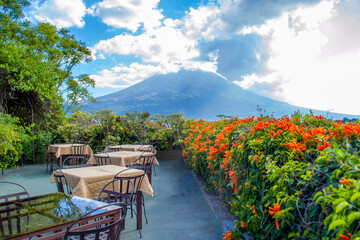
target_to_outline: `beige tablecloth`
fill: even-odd
[[[67,144],[57,144],[49,145],[48,148],[48,152],[53,153],[55,153],[55,156],[58,158],[63,155],[69,155],[73,154],[73,152],[71,146],[76,145],[82,145],[80,144],[71,144],[65,143]],[[94,159],[92,150],[90,146],[88,145],[86,145],[84,150],[84,154],[88,155],[90,158],[90,162],[95,161]]]
[[[111,149],[112,148],[117,148],[121,147],[123,151],[134,151],[136,152],[142,150],[146,150],[153,145],[149,145],[133,144],[128,144],[124,145],[110,146],[107,147]]]
[[[111,164],[114,165],[124,166],[128,166],[134,163],[142,154],[146,156],[147,155],[153,155],[150,153],[143,152],[125,151],[121,151],[117,152],[112,152],[100,153],[94,154],[94,156],[103,157],[109,156],[111,160]],[[159,163],[156,158],[155,156],[154,159],[153,164],[159,165]],[[91,164],[96,164],[95,158],[93,163],[90,161]]]
[[[67,182],[73,189],[72,193],[77,196],[93,199],[97,199],[101,191],[106,184],[113,180],[113,177],[119,172],[123,170],[129,168],[113,165],[106,165],[104,166],[99,166],[79,168],[69,169],[63,169],[61,170],[65,176]],[[153,190],[151,185],[149,182],[147,175],[145,175],[140,188],[141,191],[153,196]],[[120,174],[120,176],[125,177],[136,176],[140,175],[144,173],[142,170],[130,169]],[[53,176],[51,176],[51,183],[55,182]]]

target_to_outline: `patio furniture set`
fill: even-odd
[[[91,239],[120,239],[120,232],[125,229],[125,221],[128,209],[132,217],[135,212],[139,232],[141,238],[142,220],[142,211],[147,221],[143,192],[153,197],[153,191],[151,179],[153,164],[159,165],[155,156],[156,150],[150,145],[130,145],[106,146],[103,151],[93,154],[92,150],[89,145],[79,144],[55,143],[47,147],[48,167],[53,172],[49,180],[56,185],[59,192],[30,197],[25,188],[18,184],[9,182],[0,182],[0,186],[6,184],[21,189],[0,197],[0,239],[72,239],[83,236],[91,237]]]

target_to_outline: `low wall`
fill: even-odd
[[[167,160],[182,160],[182,150],[171,150],[167,151],[159,151],[156,153],[156,157],[158,161]]]

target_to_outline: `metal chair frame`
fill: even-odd
[[[101,156],[98,156],[94,155],[96,162],[98,166],[107,165],[111,165],[112,163],[111,159],[108,155],[108,154],[104,152],[102,153],[107,155],[105,157]]]
[[[135,189],[133,197],[132,196],[131,201],[128,205],[130,206],[131,212],[131,217],[133,217],[133,212],[137,215],[137,214],[133,208],[134,203],[136,206],[136,197],[135,193],[140,190],[141,185],[143,180],[145,176],[145,172],[142,174],[137,176],[125,177],[120,177],[119,175],[124,172],[130,170],[130,168],[127,169],[125,169],[119,172],[114,176],[114,180],[119,179],[127,179],[130,181],[132,181],[135,187]],[[143,195],[141,200],[144,211],[144,214],[146,222],[148,225],[148,221],[146,213],[145,203]],[[141,232],[139,228],[140,238],[141,236]],[[143,170],[140,168],[135,168],[138,169]]]
[[[67,143],[68,142],[64,139],[55,139],[54,141],[54,145],[55,144]]]
[[[120,239],[120,235],[123,225],[124,227],[127,210],[126,204],[119,202],[111,204],[102,206],[98,208],[92,210],[84,214],[72,223],[68,228],[63,239],[67,240],[71,237],[78,237],[81,239],[87,239],[86,236],[91,235],[91,239],[99,240],[97,239],[103,239],[105,233],[107,235],[106,238],[107,240]],[[90,214],[99,210],[113,205],[121,207],[121,217],[116,221],[109,223],[103,224],[103,220],[107,220],[105,219],[96,220],[90,223],[84,224],[86,225],[81,225],[75,229],[74,228],[75,225],[84,218]],[[115,227],[117,228],[115,232]]]
[[[144,170],[147,175],[149,179],[149,182],[152,183],[152,169],[153,163],[155,156],[154,154],[148,155],[148,152],[145,152],[141,154],[141,156],[130,165],[130,168],[135,168],[139,169]]]
[[[68,194],[72,194],[72,187],[69,186],[67,182],[66,178],[64,174],[61,170],[61,169],[56,166],[53,165],[53,175],[55,179],[55,182],[57,186],[58,192],[67,193]],[[66,188],[64,188],[64,185],[66,185]],[[59,171],[59,173],[55,173],[58,171]],[[66,192],[65,191],[66,189]]]
[[[122,151],[122,147],[120,146],[116,146],[118,147],[114,147],[108,148],[113,152],[117,152]]]
[[[58,158],[54,155],[56,154],[52,152],[48,152],[47,148],[48,149],[47,145],[46,147],[45,145],[45,154],[47,162],[47,173],[49,170],[49,165],[51,166],[55,163],[53,162],[58,162]],[[50,170],[51,171],[52,171],[51,167]]]
[[[63,160],[62,167],[63,169],[78,168],[90,166],[90,162],[89,159],[83,156],[69,156]]]
[[[75,156],[85,156],[85,149],[86,145],[84,144],[75,144],[71,145],[72,150],[72,154],[70,155]]]
[[[126,177],[116,177],[118,178],[114,179],[105,185],[101,191],[98,197],[98,201],[106,202],[109,203],[118,202],[122,202],[128,205],[131,204],[134,200],[134,193],[135,189],[133,181]]]
[[[24,196],[29,197],[29,193],[27,192],[26,188],[21,185],[17,183],[4,181],[0,181],[0,184],[6,184],[15,185],[21,188],[23,191],[13,193],[9,194],[3,195],[0,196],[0,202],[7,202],[13,200],[18,200],[22,198]],[[16,199],[13,199],[14,198]]]

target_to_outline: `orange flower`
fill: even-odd
[[[251,209],[252,211],[253,209],[253,212],[257,217],[258,215],[255,209],[255,206],[252,207],[248,205],[246,206]]]
[[[272,137],[276,137],[282,134],[284,132],[281,130],[277,130],[279,131],[275,132],[269,130],[270,136]]]
[[[338,182],[342,184],[343,184],[347,186],[350,184],[348,180],[345,178],[341,178],[343,179]]]
[[[255,155],[254,160],[260,162],[260,159],[257,155],[256,157]]]
[[[223,240],[229,240],[233,239],[233,235],[232,232],[228,231],[226,231],[228,232],[223,234],[224,236]]]
[[[305,144],[300,142],[301,143],[298,143],[294,141],[290,142],[283,145],[287,145],[289,148],[293,150],[293,152],[299,151],[301,152],[307,150],[307,147],[306,149]]]
[[[324,141],[323,145],[318,145],[317,148],[321,151],[325,149],[330,146],[332,145],[326,141]]]
[[[351,238],[345,235],[341,234],[338,236],[343,239],[350,240],[351,240]]]
[[[226,148],[230,145],[228,144],[222,144],[220,147],[220,151],[223,152],[225,152]]]
[[[246,228],[247,227],[247,223],[241,221],[241,226],[242,228]]]
[[[278,204],[274,204],[274,205],[273,209],[272,207],[269,207],[270,211],[269,212],[270,215],[274,215],[274,214],[276,215],[280,213],[281,213],[280,205]]]
[[[273,209],[272,207],[269,207],[270,211],[269,212],[270,215],[275,215],[273,214],[278,215],[280,213],[281,213],[280,205],[278,204],[274,204],[274,205]],[[278,231],[279,229],[279,227],[278,218],[276,218],[276,227]]]

